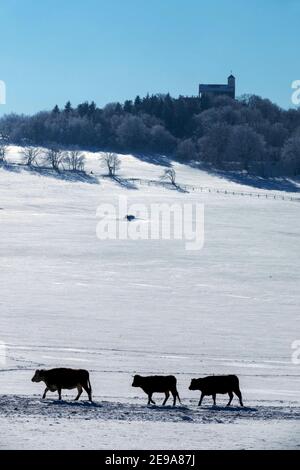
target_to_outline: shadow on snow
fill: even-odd
[[[91,184],[99,184],[98,179],[94,176],[84,172],[85,171],[67,170],[61,170],[57,171],[51,168],[43,167],[38,167],[36,166],[32,167],[20,164],[11,164],[7,163],[0,166],[0,167],[7,171],[15,173],[19,173],[23,171],[36,175],[48,177],[64,181],[71,182],[81,182]]]

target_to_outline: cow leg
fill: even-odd
[[[90,403],[91,401],[92,403],[92,392],[91,387],[90,387],[86,384],[84,385],[83,383],[82,385],[84,389],[88,395]]]
[[[77,395],[75,399],[76,400],[78,400],[82,393],[82,387],[81,385],[77,385],[78,394]]]
[[[165,393],[165,398],[162,404],[164,406],[166,403],[170,395],[170,393],[171,392],[167,391]]]
[[[234,391],[237,396],[238,396],[239,400],[241,406],[245,406],[243,404],[241,391],[238,389]]]
[[[46,397],[46,395],[49,390],[48,386],[47,388],[46,386],[44,393],[42,397],[42,399],[45,399]]]
[[[233,398],[233,394],[230,390],[230,392],[228,392],[229,397],[229,401],[226,406],[230,406],[231,403]]]
[[[177,405],[176,404],[177,395],[177,391],[176,389],[171,391],[173,398],[173,406]]]
[[[200,397],[200,399],[198,405],[199,406],[201,406],[204,396],[203,392]]]
[[[155,405],[155,403],[153,399],[152,398],[152,393],[149,393],[148,396],[148,405],[152,404],[151,403]]]
[[[57,389],[59,398],[57,399],[61,400],[61,388],[59,388]]]
[[[212,395],[213,401],[214,406],[216,406],[216,394],[214,394]]]

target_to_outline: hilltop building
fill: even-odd
[[[228,77],[228,81],[227,84],[200,84],[199,87],[199,96],[200,98],[207,97],[211,97],[221,95],[225,95],[230,97],[235,100],[235,87],[236,83],[235,78],[232,74]]]

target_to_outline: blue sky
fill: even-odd
[[[7,83],[7,104],[0,106],[0,114],[13,111],[29,113],[52,108],[56,103],[61,107],[69,98],[74,105],[86,100],[93,100],[101,106],[109,102],[131,99],[138,94],[170,92],[172,96],[196,94],[199,82],[215,83],[224,82],[231,69],[237,78],[237,94],[254,93],[269,98],[286,108],[291,106],[291,81],[300,79],[299,54],[299,32],[300,2],[295,0],[60,0],[0,0],[0,79]]]

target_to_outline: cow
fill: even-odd
[[[176,377],[171,375],[169,376],[148,376],[144,377],[139,375],[135,375],[133,380],[132,387],[140,387],[148,396],[148,405],[155,404],[152,398],[152,393],[165,393],[165,398],[162,405],[165,405],[171,393],[173,397],[173,406],[175,406],[177,397],[181,404],[181,401],[176,387],[177,381]]]
[[[42,398],[45,399],[47,393],[50,389],[51,392],[58,391],[59,400],[61,400],[61,389],[72,389],[77,388],[78,392],[75,400],[78,400],[82,393],[82,389],[84,389],[88,395],[90,401],[92,402],[92,391],[90,382],[89,377],[89,371],[82,369],[58,368],[46,370],[36,370],[31,382],[39,382],[43,381],[45,383],[46,387]]]
[[[222,376],[209,376],[202,378],[192,379],[188,390],[201,390],[201,396],[198,405],[200,407],[204,396],[212,396],[214,405],[216,405],[216,393],[223,394],[228,393],[229,397],[229,401],[226,406],[230,406],[231,402],[233,398],[233,392],[238,396],[239,400],[241,406],[243,406],[242,395],[239,386],[239,378],[235,375],[226,375]]]

